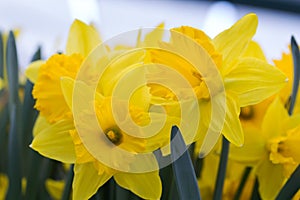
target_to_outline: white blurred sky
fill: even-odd
[[[104,40],[123,32],[143,27],[153,27],[161,22],[165,22],[167,28],[185,25],[193,26],[204,30],[212,37],[223,30],[229,27],[238,19],[249,12],[253,12],[257,14],[259,18],[259,26],[255,38],[261,45],[265,52],[268,59],[280,58],[282,52],[287,50],[290,40],[292,34],[300,41],[300,15],[290,13],[244,6],[235,6],[231,4],[222,2],[213,3],[206,1],[152,0],[54,0],[0,0],[0,30],[5,31],[14,28],[21,28],[21,33],[18,39],[18,52],[20,59],[20,64],[23,69],[26,66],[35,50],[38,44],[42,46],[45,58],[59,50],[63,51],[69,27],[75,17],[87,22],[93,20],[97,26]]]

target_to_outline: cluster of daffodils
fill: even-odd
[[[32,94],[36,101],[34,106],[39,112],[33,131],[34,138],[30,147],[44,156],[73,166],[69,169],[74,171],[74,178],[72,182],[72,199],[90,199],[102,187],[113,178],[115,183],[144,199],[173,198],[165,194],[169,190],[165,188],[172,183],[164,183],[161,171],[177,160],[161,161],[173,153],[172,148],[178,142],[175,138],[171,139],[171,127],[178,126],[185,145],[191,145],[197,155],[192,155],[192,160],[201,161],[202,165],[195,164],[195,171],[200,171],[198,182],[201,196],[208,200],[213,197],[216,186],[213,177],[217,176],[221,139],[232,144],[229,153],[228,167],[224,188],[220,190],[224,198],[233,199],[232,194],[236,194],[245,169],[252,172],[243,184],[255,184],[262,199],[274,199],[300,162],[299,146],[300,120],[299,109],[296,102],[294,115],[289,112],[293,78],[291,56],[284,55],[283,61],[275,61],[276,66],[268,64],[259,46],[252,39],[256,31],[258,22],[256,14],[248,14],[238,21],[230,28],[211,38],[202,31],[192,27],[184,26],[167,30],[162,25],[143,36],[139,30],[135,45],[119,44],[113,47],[109,46],[109,42],[102,42],[95,28],[75,19],[71,27],[65,51],[59,54],[55,54],[45,61],[40,60],[32,63],[26,71],[26,76],[34,85]],[[184,198],[181,186],[175,175],[179,197]],[[251,192],[245,190],[239,195],[250,196]],[[62,198],[60,191],[56,198]]]

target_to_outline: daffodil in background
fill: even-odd
[[[299,131],[300,115],[295,115],[290,117],[279,97],[276,97],[267,110],[262,122],[261,129],[258,129],[252,132],[248,131],[246,138],[246,142],[242,148],[233,148],[231,152],[233,157],[232,158],[244,163],[247,163],[248,166],[253,166],[259,182],[259,190],[260,194],[263,199],[274,199],[285,182],[299,163],[298,148],[296,144],[299,138]],[[275,122],[281,122],[279,123],[273,123]],[[273,183],[270,185],[270,181]]]

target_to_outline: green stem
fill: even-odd
[[[243,174],[242,178],[236,193],[234,197],[234,200],[239,200],[243,190],[248,178],[251,171],[251,167],[246,167]]]
[[[72,185],[74,174],[74,165],[71,165],[70,169],[69,170],[69,171],[65,185],[63,193],[62,198],[61,200],[69,200],[70,198],[71,191],[72,189]]]
[[[276,200],[287,199],[292,199],[292,197],[296,194],[300,187],[300,165],[298,165],[298,167],[296,169],[285,184],[281,190],[276,198]]]
[[[221,200],[222,198],[222,194],[225,178],[227,165],[229,149],[230,144],[228,140],[224,137],[223,136],[222,145],[221,157],[220,159],[218,171],[216,182],[215,190],[214,193],[213,200]]]

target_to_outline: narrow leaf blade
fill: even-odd
[[[22,129],[21,106],[18,93],[19,91],[18,68],[18,62],[16,46],[15,39],[12,31],[10,31],[9,36],[7,41],[6,56],[6,62],[8,82],[9,96],[8,100],[9,104],[9,120],[10,128],[9,126],[8,145],[8,169],[9,187],[7,195],[7,199],[21,199],[22,192],[21,190],[22,168],[21,146],[22,142]]]
[[[172,126],[171,137],[171,157],[173,161],[172,165],[173,165],[174,174],[175,182],[177,186],[180,199],[199,200],[201,199],[198,185],[195,173],[191,159],[188,151],[180,131],[176,126]]]
[[[18,116],[19,116],[20,109],[18,105],[14,104],[13,104],[11,108],[10,117],[10,129],[9,133],[8,152],[8,169],[9,187],[7,195],[7,199],[21,199],[21,179],[22,175],[21,170],[21,160],[20,149],[21,145],[20,138],[20,133],[19,124],[20,120]]]
[[[293,59],[294,71],[294,77],[292,91],[291,99],[290,103],[289,112],[290,116],[293,112],[293,111],[295,104],[298,91],[300,75],[300,54],[298,45],[294,37],[292,35],[291,42],[291,46]]]
[[[7,41],[6,56],[6,62],[8,79],[9,97],[9,103],[10,105],[19,103],[19,88],[18,61],[16,45],[15,39],[14,35],[12,31],[10,31],[9,36]]]
[[[4,77],[4,50],[3,37],[1,31],[0,34],[0,78],[3,79]]]

